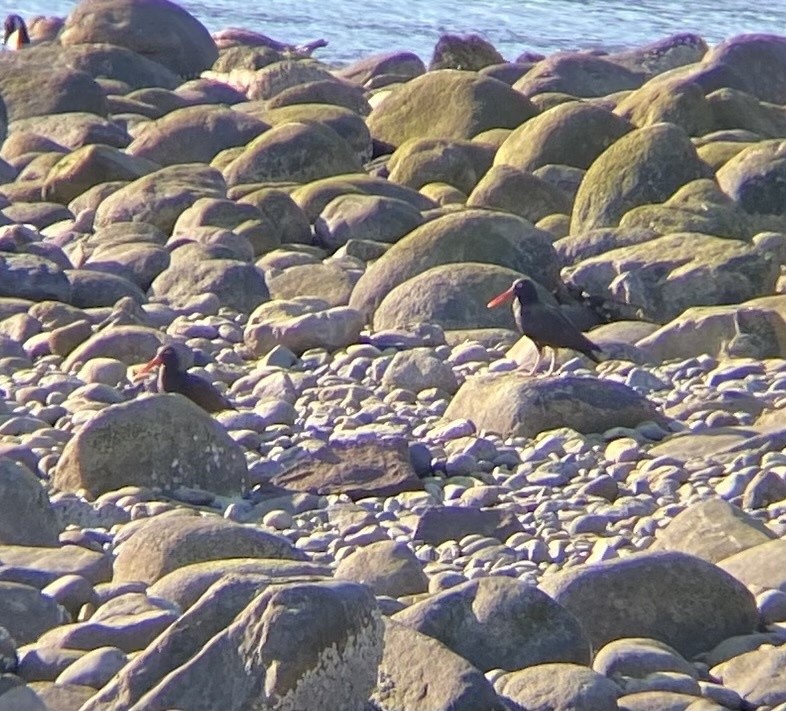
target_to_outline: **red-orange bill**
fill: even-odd
[[[151,371],[156,367],[162,364],[161,358],[157,355],[149,361],[138,370],[134,376],[134,379],[140,378]]]
[[[512,287],[501,293],[488,302],[487,308],[494,308],[499,306],[508,302],[512,299],[514,295],[514,291]]]

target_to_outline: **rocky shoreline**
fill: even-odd
[[[687,34],[617,54],[569,53],[506,60],[481,38],[442,37],[428,67],[411,52],[390,53],[337,69],[318,61],[320,41],[296,48],[238,29],[210,36],[197,19],[165,0],[83,0],[65,21],[42,17],[28,23],[33,45],[0,55],[0,597],[0,711],[284,711],[785,710],[786,706],[786,226],[786,37],[747,34],[711,47]],[[486,309],[489,298],[526,276],[605,353],[601,364],[560,349],[556,374],[526,374],[538,355],[507,309]],[[191,372],[211,381],[237,408],[211,416],[188,399],[133,377],[162,344],[172,344]]]

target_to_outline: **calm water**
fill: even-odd
[[[189,1],[181,3],[212,31],[229,26],[241,26],[259,31],[282,41],[298,43],[322,37],[328,40],[329,46],[316,54],[325,61],[344,62],[369,54],[397,49],[413,50],[427,62],[438,36],[444,32],[462,33],[477,32],[489,39],[507,59],[513,59],[525,49],[547,53],[558,49],[597,48],[615,49],[644,43],[677,32],[696,32],[712,43],[742,32],[767,32],[786,34],[786,0],[754,3],[749,0],[726,0],[708,1],[657,0],[649,2],[630,0],[414,0],[394,3],[389,0],[269,0],[263,3],[239,2],[235,0]],[[72,0],[0,0],[0,13],[67,15],[76,3]]]

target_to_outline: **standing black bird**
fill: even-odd
[[[4,22],[4,35],[3,44],[10,49],[15,50],[21,49],[26,45],[30,45],[30,39],[26,25],[22,17],[16,14],[12,14],[7,16]]]
[[[183,369],[176,351],[172,346],[163,346],[151,360],[143,366],[137,374],[138,378],[156,367],[160,366],[158,374],[158,392],[179,393],[187,397],[208,412],[212,413],[235,408],[210,382]]]
[[[494,308],[513,299],[513,310],[515,321],[521,333],[531,339],[539,349],[537,362],[530,372],[534,372],[540,363],[542,347],[548,346],[553,350],[548,373],[553,372],[556,348],[570,348],[580,352],[597,362],[601,362],[594,352],[602,352],[600,347],[585,337],[579,329],[564,315],[560,309],[540,301],[535,284],[529,279],[516,279],[510,288],[495,297],[487,304],[487,308]]]

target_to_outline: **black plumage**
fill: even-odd
[[[564,315],[559,307],[550,305],[540,300],[536,286],[530,279],[517,279],[509,289],[496,296],[487,304],[488,308],[493,308],[513,300],[513,310],[515,321],[521,333],[531,339],[539,349],[539,357],[534,370],[540,362],[540,349],[546,346],[553,348],[569,348],[580,352],[596,362],[601,362],[596,353],[602,352],[599,346],[590,340]],[[549,371],[553,368],[554,355],[552,351],[552,364]]]
[[[235,408],[216,388],[213,384],[203,378],[188,372],[183,368],[176,350],[171,346],[163,346],[150,361],[143,366],[137,375],[142,375],[159,366],[157,383],[159,392],[178,393],[183,395],[191,400],[208,412],[212,413]]]
[[[4,33],[3,44],[10,49],[17,50],[31,43],[26,25],[22,17],[16,14],[12,14],[7,16],[4,22]]]

